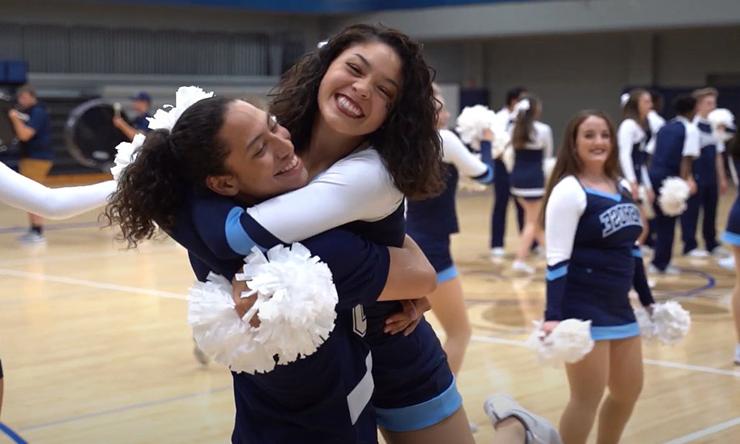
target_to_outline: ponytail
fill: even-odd
[[[534,127],[535,117],[540,105],[539,101],[536,97],[528,96],[521,100],[528,100],[530,104],[528,109],[519,111],[515,123],[512,133],[512,146],[516,149],[521,149],[525,148],[527,144],[533,141],[532,138],[534,131]]]
[[[120,238],[128,243],[128,248],[135,248],[140,241],[152,238],[157,232],[157,227],[168,232],[174,227],[186,194],[194,190],[204,190],[207,176],[228,174],[224,161],[228,153],[225,145],[218,137],[230,99],[219,97],[213,97],[199,101],[186,110],[178,120],[171,132],[165,129],[154,130],[148,133],[134,161],[124,169],[119,179],[118,186],[102,216],[109,225],[116,224],[121,227]]]

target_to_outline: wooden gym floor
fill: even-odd
[[[93,212],[65,222],[49,222],[47,247],[23,248],[15,240],[25,223],[25,215],[2,205],[0,212],[0,352],[5,372],[5,400],[1,420],[31,443],[220,443],[228,441],[233,423],[231,380],[228,372],[218,366],[202,367],[192,357],[192,340],[186,321],[186,290],[193,280],[184,251],[169,240],[145,243],[138,251],[126,251],[113,240],[114,230],[97,228]],[[657,279],[656,299],[678,298],[692,313],[693,323],[689,337],[675,347],[645,344],[645,388],[624,436],[623,443],[740,442],[740,369],[731,363],[735,341],[728,303],[734,272],[719,269],[712,260],[677,259],[677,266],[690,270],[680,276]],[[494,434],[480,405],[489,393],[509,392],[528,408],[556,422],[568,399],[568,386],[563,368],[543,368],[522,344],[532,322],[542,314],[544,296],[544,261],[537,260],[538,274],[528,279],[510,273],[510,257],[494,265],[488,258],[488,224],[491,199],[489,192],[459,198],[462,233],[453,238],[454,253],[462,275],[474,334],[459,381],[469,418],[478,425],[477,442],[488,443]],[[723,198],[718,226],[721,230],[734,194]],[[509,229],[508,250],[515,246],[514,230]]]

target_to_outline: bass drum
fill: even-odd
[[[65,125],[65,140],[68,151],[80,164],[107,172],[114,163],[116,152],[115,148],[120,143],[129,141],[123,133],[113,125],[112,119],[115,113],[114,106],[100,99],[94,99],[83,103],[72,110]],[[132,123],[122,111],[121,116],[128,124]]]

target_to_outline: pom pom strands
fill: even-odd
[[[676,177],[669,177],[663,181],[659,193],[658,203],[663,213],[668,216],[677,216],[683,213],[687,207],[686,203],[689,197],[690,191],[687,182],[680,178]]]
[[[291,247],[277,246],[268,251],[266,256],[256,248],[245,260],[244,273],[236,275],[238,280],[246,280],[251,290],[241,296],[257,295],[256,303],[241,319],[236,313],[231,295],[231,284],[209,276],[209,282],[196,284],[190,292],[189,322],[193,329],[195,341],[203,352],[233,371],[250,373],[271,371],[277,365],[285,365],[314,353],[334,329],[338,297],[329,268],[301,244],[295,243]],[[256,314],[259,318],[259,327],[250,327],[250,321]]]
[[[336,316],[335,307],[338,301],[338,297],[329,268],[316,257],[312,257],[310,251],[299,243],[294,243],[291,247],[277,246],[269,250],[266,258],[256,247],[246,259],[244,273],[236,276],[237,280],[245,280],[252,291],[257,293],[257,301],[244,317],[247,323],[256,312],[259,316],[260,326],[254,330],[255,340],[278,356],[278,364],[287,364],[301,357],[311,355],[323,343],[333,329]]]
[[[456,120],[456,130],[463,142],[476,150],[480,149],[480,142],[484,130],[489,129],[494,133],[493,153],[493,157],[497,157],[496,153],[498,144],[499,146],[502,140],[504,143],[508,141],[508,134],[505,130],[505,122],[501,122],[494,112],[487,107],[482,105],[477,105],[470,107],[465,107]]]
[[[115,155],[114,165],[110,170],[114,180],[119,180],[121,174],[126,167],[135,160],[138,153],[137,149],[143,145],[145,138],[145,134],[138,133],[131,142],[121,142],[116,147],[117,154]]]
[[[656,339],[667,345],[672,345],[677,343],[685,337],[689,330],[691,323],[690,314],[687,310],[683,309],[679,303],[674,301],[654,304],[652,317],[650,317],[644,309],[640,309],[634,310],[640,326],[642,336],[648,339]]]
[[[583,321],[576,319],[567,319],[560,322],[549,335],[545,335],[541,321],[534,321],[535,329],[526,341],[526,345],[535,351],[541,363],[554,366],[564,363],[573,363],[580,360],[593,349],[594,345],[590,330],[591,321]]]

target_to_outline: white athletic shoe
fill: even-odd
[[[735,351],[734,364],[740,366],[740,344],[736,344]]]
[[[519,272],[528,274],[532,274],[535,273],[535,268],[520,260],[515,260],[512,264],[512,270]]]
[[[490,254],[491,258],[500,258],[504,257],[506,253],[504,248],[502,247],[495,247],[490,250]]]
[[[713,257],[720,258],[727,257],[733,255],[730,251],[725,248],[721,246],[717,246],[710,252]]]
[[[41,234],[31,231],[30,231],[16,239],[23,244],[28,245],[37,245],[46,243],[46,238]]]
[[[514,417],[521,422],[525,430],[525,444],[563,444],[555,427],[545,418],[534,414],[524,408],[520,405],[512,398],[506,395],[498,394],[486,399],[483,406],[484,410],[494,426],[498,423],[510,417]]]
[[[206,365],[209,363],[210,359],[197,345],[194,345],[193,352],[193,354],[196,360],[202,365]]]
[[[729,256],[717,260],[717,263],[720,267],[731,271],[735,269],[735,259],[733,256]]]
[[[703,249],[699,249],[698,248],[691,250],[684,255],[690,257],[695,258],[706,258],[710,256],[709,252]]]

